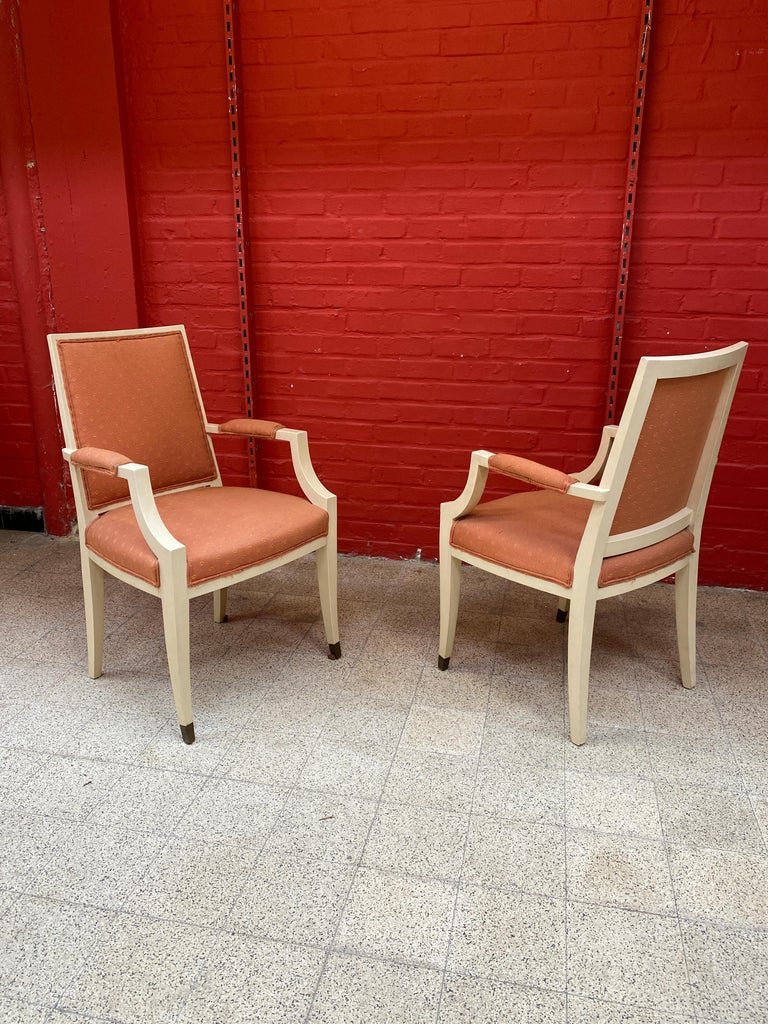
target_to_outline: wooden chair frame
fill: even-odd
[[[78,522],[86,623],[89,677],[96,679],[102,675],[104,638],[104,572],[161,600],[169,671],[179,725],[184,743],[195,742],[191,695],[189,627],[189,600],[212,592],[214,621],[226,622],[227,588],[315,552],[321,610],[331,658],[340,658],[337,599],[337,497],[321,483],[311,462],[307,431],[285,428],[277,429],[273,439],[289,444],[295,477],[307,500],[328,514],[328,535],[233,574],[188,586],[186,547],[169,532],[158,511],[147,465],[136,463],[120,464],[116,475],[128,481],[129,499],[112,502],[107,509],[95,511],[88,507],[82,468],[71,460],[76,450],[76,438],[59,356],[58,343],[69,338],[101,340],[180,332],[196,395],[206,427],[207,441],[217,474],[212,481],[163,490],[163,494],[222,485],[211,437],[222,432],[219,425],[208,423],[183,324],[155,328],[71,334],[50,334],[48,338],[55,384],[66,447],[61,451],[70,468]],[[160,582],[158,587],[118,568],[85,546],[86,529],[103,513],[131,504],[144,539],[158,561]]]
[[[511,569],[453,547],[450,540],[453,523],[476,508],[484,491],[493,454],[485,450],[472,451],[467,484],[458,499],[441,505],[440,538],[440,632],[438,668],[447,669],[453,648],[458,610],[461,564],[466,563],[525,586],[553,594],[559,599],[558,620],[563,621],[570,608],[568,632],[568,691],[571,740],[578,746],[586,741],[588,686],[596,602],[638,589],[674,574],[677,637],[683,687],[691,689],[696,681],[695,628],[699,544],[705,508],[718,453],[747,345],[741,342],[724,349],[690,356],[642,357],[619,425],[604,426],[597,454],[588,467],[570,477],[576,480],[564,493],[592,501],[592,506],[576,557],[572,585],[568,587]],[[641,529],[610,536],[610,530],[656,385],[659,380],[701,375],[721,370],[728,371],[686,506],[665,519]],[[599,588],[598,582],[603,559],[655,544],[687,528],[694,536],[694,552],[669,565],[630,580]],[[590,482],[600,477],[599,486]]]

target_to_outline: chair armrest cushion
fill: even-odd
[[[274,439],[278,430],[282,429],[284,425],[273,421],[245,418],[236,418],[219,425],[219,434],[230,434]]]
[[[112,476],[117,476],[118,468],[123,465],[129,464],[134,461],[119,453],[95,447],[82,447],[71,453],[70,462],[83,469]]]
[[[488,462],[491,471],[503,474],[542,488],[555,490],[564,493],[577,481],[572,477],[560,471],[521,457],[502,453],[493,455]]]

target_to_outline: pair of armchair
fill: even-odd
[[[319,594],[330,658],[340,658],[337,601],[337,498],[319,481],[311,462],[306,432],[255,419],[235,419],[216,425],[207,422],[183,326],[48,337],[78,520],[90,677],[103,674],[104,571],[160,599],[171,682],[182,739],[194,743],[190,677],[189,600],[212,592],[215,621],[225,622],[227,588],[315,551]],[[439,668],[448,669],[456,631],[461,566],[464,562],[558,597],[561,622],[570,608],[568,670],[571,740],[585,742],[589,664],[596,602],[675,574],[678,636],[683,686],[695,684],[695,613],[698,548],[704,509],[717,454],[747,345],[740,343],[709,354],[642,359],[620,425],[605,428],[597,456],[584,472],[569,475],[511,455],[472,452],[468,482],[460,498],[441,506],[440,549],[441,606]],[[222,487],[211,436],[237,435],[288,443],[302,498],[261,488]],[[489,472],[498,472],[536,486],[537,490],[479,503]]]

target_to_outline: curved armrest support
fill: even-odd
[[[169,556],[181,551],[185,559],[185,547],[170,533],[159,515],[151,485],[148,466],[130,462],[119,466],[116,475],[127,480],[133,509],[142,534],[148,545],[161,562],[161,579],[164,564]]]
[[[213,434],[247,436],[264,439],[274,439],[278,431],[283,429],[283,425],[274,421],[246,418],[236,418],[220,424],[206,424],[206,433]]]
[[[74,449],[63,449],[64,459],[81,469],[116,477],[118,474],[119,466],[131,463],[131,459],[119,453],[113,451],[90,446]]]
[[[566,493],[571,485],[576,482],[574,478],[560,471],[521,457],[507,454],[495,454],[489,460],[489,470],[514,478],[541,488],[556,490],[562,493]]]
[[[580,472],[571,474],[574,479],[583,483],[589,483],[599,475],[603,468],[607,459],[618,429],[618,425],[606,425],[603,429],[599,445],[598,450],[593,460],[585,469]]]
[[[469,470],[466,484],[464,489],[457,499],[441,504],[441,519],[451,521],[469,513],[475,508],[483,494],[487,480],[489,469],[489,460],[494,457],[493,453],[483,450],[476,450],[471,453]]]
[[[335,502],[336,496],[321,483],[314,469],[309,452],[308,435],[306,431],[280,427],[275,434],[275,439],[288,442],[290,446],[292,461],[295,475],[301,489],[309,501],[327,511]]]

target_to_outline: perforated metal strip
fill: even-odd
[[[241,67],[238,24],[238,11],[234,0],[224,0],[224,21],[226,50],[230,144],[239,309],[239,323],[242,352],[246,416],[252,418],[255,414],[253,364],[251,352],[251,312],[250,295],[251,291],[247,175],[244,157],[244,132],[240,80]],[[249,471],[252,484],[256,483],[256,444],[249,440]]]
[[[609,364],[609,377],[606,400],[605,423],[613,423],[617,414],[616,403],[624,331],[626,298],[628,285],[636,194],[644,108],[647,91],[647,78],[654,0],[641,0],[641,30],[638,51],[634,98],[633,118],[630,133],[623,221],[620,245],[613,323],[613,333]]]

